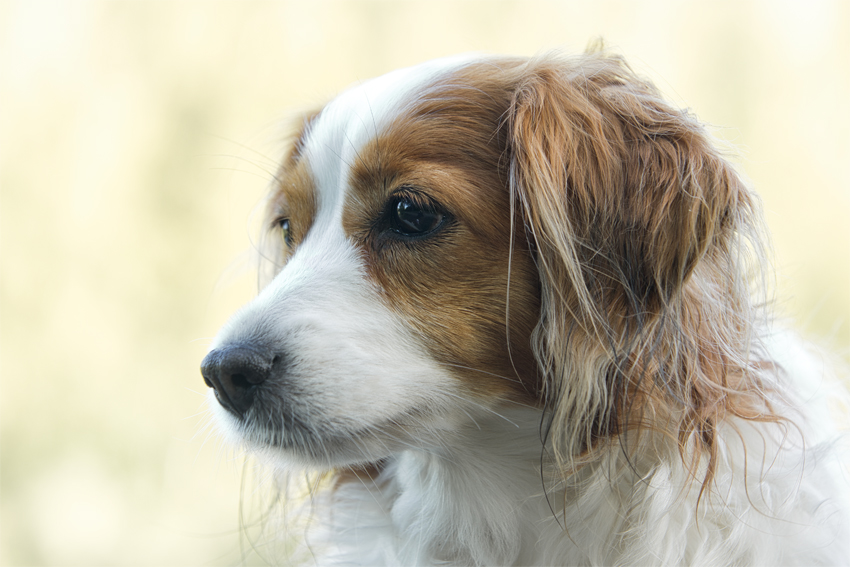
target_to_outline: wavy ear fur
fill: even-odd
[[[575,59],[545,59],[530,62],[514,94],[507,117],[512,198],[523,217],[535,250],[542,291],[541,317],[534,334],[534,349],[544,376],[544,392],[551,415],[550,433],[558,464],[571,471],[599,447],[616,437],[627,448],[640,434],[626,441],[627,433],[661,429],[677,439],[683,457],[695,467],[705,453],[709,457],[706,482],[713,472],[716,424],[727,414],[753,419],[771,419],[759,374],[766,365],[755,360],[754,309],[751,303],[745,256],[759,250],[755,200],[731,167],[713,147],[703,127],[694,118],[666,103],[651,84],[638,78],[619,57],[592,52]]]

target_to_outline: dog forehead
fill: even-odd
[[[428,86],[452,71],[482,57],[475,54],[465,54],[431,61],[414,66],[397,70],[354,86],[343,92],[324,107],[305,137],[303,155],[310,168],[317,192],[319,210],[339,209],[348,181],[348,171],[355,162],[360,151],[368,142],[381,134],[417,97]]]

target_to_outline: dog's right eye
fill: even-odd
[[[407,237],[425,236],[435,231],[444,224],[446,216],[436,205],[416,194],[403,194],[395,197],[391,202],[389,211],[391,228],[395,233]]]

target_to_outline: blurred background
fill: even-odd
[[[250,253],[255,214],[281,151],[286,119],[322,103],[349,84],[426,59],[466,51],[529,55],[557,47],[573,53],[601,36],[674,101],[690,108],[737,148],[737,161],[763,197],[779,270],[776,282],[777,309],[805,334],[847,356],[850,344],[850,4],[844,0],[805,1],[745,0],[722,2],[652,1],[278,1],[22,1],[0,3],[0,508],[0,565],[226,565],[259,563],[240,536],[238,508],[245,457],[223,445],[207,424],[199,363],[219,325],[256,291]]]

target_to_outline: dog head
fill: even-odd
[[[546,432],[562,464],[629,430],[665,425],[683,444],[711,449],[714,424],[727,412],[741,412],[749,390],[750,304],[741,262],[742,240],[752,225],[753,200],[729,165],[716,153],[700,123],[667,103],[617,57],[594,53],[574,58],[507,59],[470,56],[440,60],[386,75],[349,89],[304,122],[273,186],[268,217],[273,278],[220,332],[201,370],[214,391],[222,424],[256,449],[319,468],[373,463],[408,448],[440,450],[470,421],[504,405],[523,405],[546,416]]]

